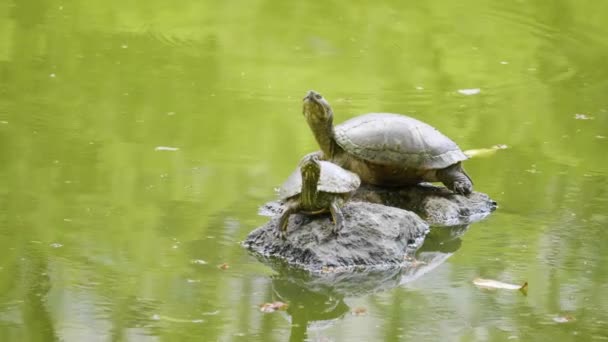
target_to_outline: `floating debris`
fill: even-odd
[[[162,146],[157,146],[156,148],[155,146],[155,151],[177,151],[180,149],[176,147]]]
[[[504,144],[498,144],[488,148],[472,149],[463,151],[463,153],[469,157],[469,158],[478,157],[485,157],[493,155],[499,150],[508,148],[508,146]]]
[[[332,266],[323,266],[321,270],[321,273],[335,273],[336,271],[336,269]]]
[[[222,270],[226,270],[231,267],[226,263],[223,263],[217,266],[217,267]]]
[[[217,315],[221,312],[218,310],[210,312],[205,312],[201,313],[202,315],[211,316]]]
[[[563,324],[564,323],[569,323],[576,320],[573,316],[569,315],[564,315],[562,316],[557,316],[553,318],[553,321],[557,323]]]
[[[154,314],[151,318],[156,321],[160,321],[161,320],[170,322],[175,323],[202,323],[205,321],[201,319],[183,319],[166,316],[162,315]]]
[[[594,118],[585,114],[582,114],[578,113],[574,115],[574,119],[581,120],[593,120]]]
[[[501,282],[496,280],[479,278],[472,280],[475,285],[481,288],[492,289],[518,290],[527,295],[528,284],[526,281],[523,285],[519,285]]]
[[[356,307],[351,310],[351,313],[356,316],[362,316],[367,314],[367,309],[363,307]]]
[[[463,95],[467,95],[468,96],[478,94],[480,93],[480,88],[472,88],[470,89],[462,89],[458,90],[458,94],[459,93]]]
[[[260,311],[266,313],[270,313],[274,312],[278,310],[286,310],[288,306],[288,304],[278,301],[276,301],[272,303],[267,303],[260,305]]]
[[[192,264],[203,265],[207,264],[207,262],[201,259],[193,259],[189,262]]]

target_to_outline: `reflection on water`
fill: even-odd
[[[272,277],[273,298],[290,304],[286,311],[291,323],[291,331],[290,340],[298,341],[307,339],[309,331],[320,331],[332,326],[336,320],[355,310],[345,303],[344,298],[349,297],[359,297],[390,290],[398,286],[414,281],[444,263],[452,254],[458,250],[461,244],[460,236],[467,230],[467,226],[437,228],[429,236],[409,266],[401,268],[394,268],[341,273],[312,274],[291,268],[279,261],[266,260],[278,273]]]
[[[608,164],[604,157],[608,142],[608,79],[605,4],[572,1],[489,3],[483,1],[363,4],[261,1],[187,2],[175,7],[156,0],[144,4],[89,1],[78,3],[24,0],[0,2],[0,340],[201,340],[283,340],[289,332],[294,339],[358,340],[586,340],[605,338],[606,306],[605,228],[608,221]],[[248,254],[237,243],[267,219],[256,215],[259,205],[275,198],[273,188],[281,184],[303,154],[318,149],[301,115],[300,99],[307,89],[316,89],[333,100],[336,123],[362,113],[380,111],[409,114],[436,127],[467,150],[502,144],[510,147],[490,157],[471,159],[465,164],[477,187],[501,204],[497,212],[460,235],[457,230],[435,229],[416,257],[420,266],[397,274],[359,279],[353,285],[376,283],[365,290],[326,285],[322,291],[292,274],[273,271]],[[476,277],[531,284],[528,296],[480,291],[471,282]],[[257,306],[278,296],[291,303],[288,313],[262,314]],[[577,320],[560,324],[552,319],[558,315],[570,315]],[[350,315],[353,307],[366,307],[367,315]]]

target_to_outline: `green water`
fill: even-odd
[[[391,2],[187,1],[177,2],[0,0],[0,341],[279,341],[308,339],[312,341],[583,341],[608,339],[608,239],[605,230],[608,224],[608,3],[601,1],[468,1]],[[405,113],[434,125],[465,149],[505,144],[509,147],[489,157],[472,159],[465,164],[477,190],[487,193],[501,205],[492,216],[461,231],[435,228],[418,256],[427,266],[376,292],[337,297],[291,282],[247,253],[237,243],[267,219],[256,214],[258,206],[269,200],[302,155],[318,148],[301,114],[301,99],[309,89],[320,91],[333,105],[337,123],[364,112],[381,111]],[[471,283],[477,276],[515,283],[529,281],[529,293],[481,290]],[[280,299],[291,304],[286,312],[261,313],[258,305]],[[568,323],[556,323],[555,317],[568,317]],[[480,89],[466,96],[462,89]],[[363,307],[365,315],[351,314]]]

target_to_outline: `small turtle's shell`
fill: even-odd
[[[385,165],[394,165],[399,164],[409,168],[422,170],[441,169],[469,158],[460,149],[457,144],[433,127],[423,122],[400,114],[380,113],[371,113],[352,118],[334,128],[336,142],[348,153],[358,158],[378,164]]]
[[[317,186],[317,190],[323,192],[341,194],[351,192],[359,188],[360,184],[360,179],[358,175],[352,172],[348,171],[333,163],[325,161],[318,161],[321,169],[319,180]],[[302,184],[302,180],[300,168],[298,167],[288,178],[283,184],[278,192],[281,199],[286,199],[301,193]]]

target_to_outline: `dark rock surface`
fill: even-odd
[[[287,262],[277,258],[265,257],[255,253],[256,257],[277,272],[272,276],[274,292],[285,302],[309,301],[318,296],[326,297],[325,303],[329,303],[333,300],[349,296],[360,296],[389,290],[396,287],[410,283],[433,270],[442,264],[462,246],[461,236],[468,230],[466,226],[456,226],[454,227],[434,227],[425,238],[424,244],[416,251],[415,256],[408,257],[402,265],[391,267],[360,269],[355,269],[349,272],[322,272],[312,273],[292,266]]]
[[[497,203],[484,193],[474,192],[467,196],[455,194],[444,187],[439,187],[428,184],[420,184],[415,186],[398,188],[383,188],[366,185],[358,189],[352,200],[376,203],[399,208],[415,212],[431,225],[436,226],[451,226],[468,224],[483,219],[497,208]]]
[[[344,206],[345,226],[337,238],[331,232],[333,225],[329,215],[306,216],[302,215],[291,215],[286,240],[279,239],[274,234],[278,220],[276,216],[263,226],[251,232],[243,243],[244,246],[264,257],[273,257],[312,272],[335,273],[339,271],[372,268],[393,267],[403,265],[407,259],[422,243],[429,230],[428,224],[415,214],[405,210],[377,204],[351,201]]]

